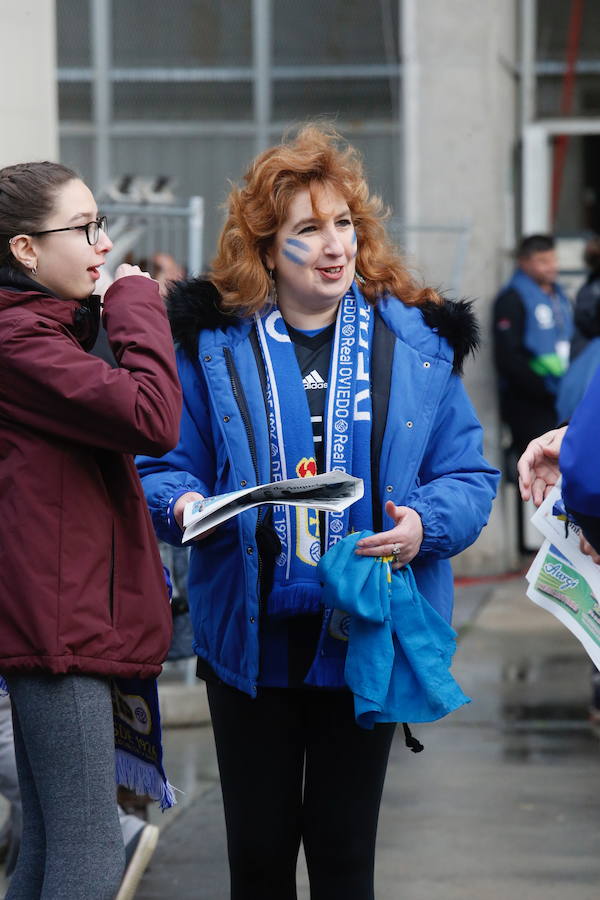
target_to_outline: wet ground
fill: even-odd
[[[392,750],[381,813],[376,874],[377,900],[597,900],[600,896],[600,741],[589,724],[590,663],[577,642],[553,617],[526,600],[523,579],[513,578],[505,581],[462,586],[458,591],[455,624],[461,636],[453,672],[473,702],[444,721],[414,729],[426,747],[418,756],[407,751],[399,734]],[[165,759],[171,781],[185,792],[175,810],[151,816],[162,827],[159,845],[137,893],[137,900],[229,900],[224,825],[212,731],[206,727],[164,729]],[[298,876],[300,900],[310,898],[305,868],[301,859]]]
[[[463,587],[458,592],[456,624],[462,634],[453,672],[473,702],[441,723],[415,728],[426,749],[417,756],[406,750],[399,734],[392,751],[380,821],[376,882],[377,900],[595,900],[600,896],[600,796],[598,785],[600,743],[589,725],[590,665],[578,643],[550,616],[525,598],[523,580],[515,578],[504,582]],[[169,729],[166,734],[166,756],[172,780],[187,791],[177,811],[163,816],[161,841],[137,895],[138,900],[163,900],[173,895],[183,900],[225,900],[229,897],[224,827],[211,730],[207,728]],[[305,867],[299,863],[299,898],[309,898]]]

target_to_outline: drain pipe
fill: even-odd
[[[402,84],[401,94],[402,110],[402,178],[403,210],[402,217],[405,227],[405,243],[404,250],[407,255],[414,258],[418,252],[418,235],[415,228],[419,223],[419,134],[420,120],[418,42],[418,11],[417,0],[402,0],[401,5],[400,29],[401,35]]]
[[[576,74],[584,10],[584,0],[571,0],[570,6],[566,61],[566,68],[562,85],[560,104],[560,117],[568,117],[572,111]],[[554,145],[552,183],[551,220],[554,229],[556,223],[569,140],[569,136],[565,134],[556,136]]]

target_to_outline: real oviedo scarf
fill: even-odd
[[[159,802],[163,811],[176,803],[173,786],[168,782],[163,766],[158,690],[156,677],[147,679],[114,677],[110,679],[112,699],[115,748],[115,767],[116,783],[142,796],[146,795]],[[0,697],[6,696],[9,692],[6,679],[0,674]]]
[[[372,528],[370,462],[371,411],[369,376],[369,361],[373,327],[373,311],[354,287],[340,300],[332,348],[324,421],[326,471],[339,470],[362,478],[365,484],[364,497],[344,512],[326,514],[324,544],[327,551],[350,531]],[[255,319],[267,377],[267,404],[272,476],[274,481],[297,477],[310,477],[317,474],[310,412],[294,348],[281,313],[276,309]],[[316,569],[321,555],[321,539],[318,512],[283,505],[274,508],[273,521],[282,549],[276,560],[274,583],[267,605],[268,614],[283,617],[320,610],[321,588]]]

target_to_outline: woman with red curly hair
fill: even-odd
[[[192,546],[189,591],[199,675],[207,681],[225,808],[233,900],[289,900],[296,897],[296,863],[301,840],[304,845],[313,900],[368,900],[373,897],[374,852],[379,806],[395,721],[383,717],[370,731],[358,726],[345,676],[349,617],[340,610],[323,608],[318,559],[350,532],[370,531],[358,544],[358,555],[393,556],[393,570],[411,564],[420,591],[448,621],[452,606],[452,576],[448,558],[473,543],[489,514],[497,477],[481,455],[481,431],[458,375],[464,355],[476,344],[476,325],[466,304],[450,304],[412,279],[384,232],[380,200],[370,195],[357,152],[332,131],[309,124],[292,140],[263,152],[249,167],[243,187],[231,189],[228,215],[208,278],[178,285],[170,296],[170,316],[178,351],[184,406],[179,445],[160,460],[140,457],[138,464],[156,530],[162,539],[180,544],[183,509],[188,501],[274,480],[340,469],[364,479],[365,496],[342,514],[323,514],[286,507],[252,509],[219,526]]]

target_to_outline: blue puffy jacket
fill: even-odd
[[[575,410],[562,444],[559,463],[563,478],[562,493],[566,506],[581,526],[586,537],[595,549],[600,553],[600,471],[596,454],[600,445],[600,366],[592,378],[583,398]]]
[[[448,621],[452,615],[453,581],[449,558],[471,545],[487,522],[499,475],[481,455],[482,431],[458,374],[463,357],[477,340],[474,319],[466,304],[428,304],[426,308],[408,307],[393,297],[378,302],[381,317],[396,336],[388,416],[380,451],[379,491],[382,500],[413,507],[423,520],[424,540],[412,567],[420,591]],[[197,491],[208,497],[270,480],[270,457],[263,392],[250,336],[252,321],[224,316],[218,309],[218,297],[213,286],[197,279],[180,288],[171,299],[171,319],[175,338],[179,342],[178,363],[184,398],[179,445],[160,459],[140,456],[137,463],[158,537],[171,543],[181,543],[181,533],[171,514],[174,503],[183,492]],[[193,545],[190,558],[189,601],[195,637],[194,648],[224,682],[255,695],[259,664],[259,557],[256,536],[258,509],[251,509],[220,526],[211,536]],[[392,521],[384,514],[384,529],[393,527]]]

